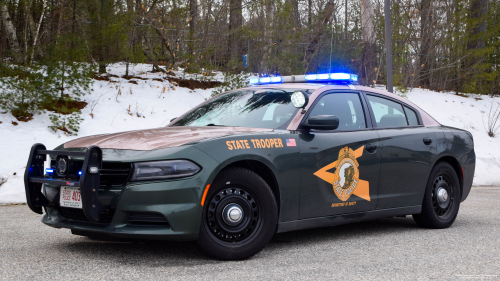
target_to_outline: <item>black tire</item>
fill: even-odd
[[[461,197],[461,192],[460,183],[457,174],[451,165],[445,162],[439,162],[432,170],[429,177],[422,205],[422,213],[413,216],[416,223],[421,227],[437,229],[447,228],[453,224],[458,214]],[[445,189],[447,196],[447,200],[444,200],[444,196],[438,196],[440,189]]]
[[[260,252],[270,241],[276,230],[278,218],[278,211],[276,201],[269,185],[258,174],[243,168],[231,168],[220,173],[212,184],[204,204],[203,214],[197,246],[204,253],[214,258],[224,260],[239,260],[248,258]],[[236,217],[240,221],[232,221],[227,210],[236,207]],[[240,210],[242,214],[238,216]]]

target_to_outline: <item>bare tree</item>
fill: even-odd
[[[7,35],[9,41],[10,47],[14,54],[13,54],[16,59],[16,62],[20,63],[22,51],[19,44],[16,33],[17,33],[15,28],[11,20],[6,3],[3,0],[0,6],[0,11],[4,28]]]
[[[264,30],[264,36],[266,44],[263,49],[263,55],[261,61],[261,72],[265,74],[269,72],[267,64],[267,59],[270,55],[271,49],[271,45],[273,44],[272,35],[272,26],[274,21],[274,17],[275,9],[274,4],[272,0],[266,0],[265,11],[266,9],[266,18]]]
[[[306,73],[309,70],[311,62],[317,54],[320,49],[319,40],[323,33],[325,27],[330,21],[333,14],[335,10],[335,4],[332,2],[328,2],[323,9],[316,28],[313,32],[310,38],[308,46],[306,50],[305,60],[304,58],[305,69]]]
[[[429,71],[431,62],[431,58],[433,51],[433,45],[434,37],[433,26],[435,25],[433,16],[434,12],[432,8],[432,0],[421,0],[420,5],[420,13],[421,17],[420,22],[420,32],[421,36],[420,45],[420,51],[418,55],[418,62],[417,69],[419,69],[418,76],[419,79],[418,84],[423,86],[428,87],[430,83],[429,78]]]
[[[472,30],[472,34],[475,38],[468,43],[468,49],[483,49],[485,46],[485,41],[483,36],[479,36],[486,31],[487,24],[487,20],[485,16],[488,10],[489,0],[471,0],[470,14],[470,18],[474,20],[474,26]]]
[[[229,20],[229,38],[228,42],[230,57],[233,62],[238,62],[242,54],[241,28],[243,23],[242,6],[242,0],[230,0],[230,4],[229,9],[230,7]],[[235,68],[238,69],[238,67]]]
[[[33,39],[33,45],[30,57],[30,65],[33,61],[33,58],[36,46],[37,46],[37,40],[40,32],[40,28],[43,20],[46,6],[46,0],[43,0],[43,6],[42,11],[39,22],[38,23],[36,27],[36,31],[34,32]]]
[[[376,58],[375,33],[374,24],[374,10],[372,4],[372,0],[361,0],[361,13],[362,35],[363,44],[362,55],[361,59],[362,65],[361,76],[363,80],[363,84],[371,85],[374,84],[376,69],[375,71],[377,59]]]
[[[198,14],[198,4],[197,0],[189,0],[189,7],[190,11],[189,16],[190,14],[189,25],[189,37],[190,43],[189,41],[190,51],[190,56],[192,55],[195,44],[197,28]]]
[[[483,121],[483,125],[484,125],[487,132],[490,137],[495,137],[496,133],[500,127],[500,103],[492,101],[489,108],[487,116],[486,124],[484,124],[484,118]]]

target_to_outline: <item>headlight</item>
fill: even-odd
[[[134,164],[134,172],[131,180],[133,181],[166,179],[175,178],[186,177],[194,175],[198,173],[202,168],[192,162],[187,160],[170,160],[168,161],[142,162]]]

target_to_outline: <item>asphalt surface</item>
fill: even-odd
[[[249,260],[233,262],[225,262],[213,260],[199,253],[192,243],[166,242],[128,242],[102,241],[71,235],[69,230],[51,228],[42,224],[39,215],[32,213],[26,205],[0,206],[0,279],[15,280],[72,280],[87,279],[98,280],[171,279],[175,280],[194,279],[201,280],[242,279],[246,280],[295,279],[392,280],[448,280],[500,280],[500,187],[479,187],[473,189],[468,199],[462,203],[458,217],[453,226],[443,230],[430,230],[417,227],[411,217],[385,219],[340,226],[278,234],[263,251]]]

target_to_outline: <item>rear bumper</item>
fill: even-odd
[[[201,179],[202,175],[198,175],[191,178],[173,181],[135,183],[126,185],[120,190],[100,190],[99,199],[107,209],[115,210],[110,223],[96,223],[67,218],[59,211],[59,207],[47,207],[47,213],[43,215],[41,221],[46,225],[57,228],[66,228],[71,229],[75,232],[87,232],[112,236],[122,238],[155,239],[164,240],[196,240],[198,236],[202,210],[200,203],[204,184]],[[168,225],[132,225],[129,221],[129,215],[135,213],[153,213],[162,215],[168,221]],[[59,191],[59,186],[46,186],[45,191],[49,200],[58,205]]]

